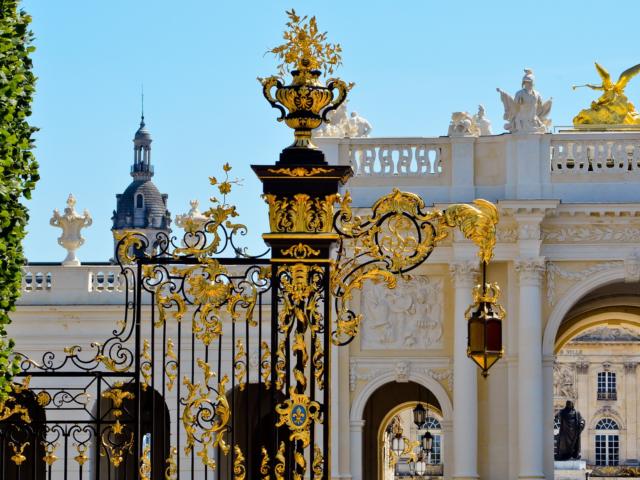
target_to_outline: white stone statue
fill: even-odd
[[[359,138],[368,137],[372,129],[371,124],[365,119],[357,114],[357,112],[352,112],[350,116],[349,123],[349,133],[351,138]]]
[[[368,136],[372,129],[371,124],[365,119],[353,111],[349,116],[347,113],[347,99],[337,109],[328,113],[327,117],[330,122],[325,122],[311,133],[315,138],[325,137],[342,138],[346,137],[355,138]]]
[[[471,115],[466,112],[452,112],[451,119],[448,130],[448,135],[451,137],[476,137],[480,135],[480,131]]]
[[[92,218],[87,210],[84,210],[83,215],[79,215],[75,210],[76,199],[71,193],[67,200],[67,206],[64,210],[64,214],[61,216],[58,210],[54,209],[52,218],[50,220],[50,225],[61,228],[63,233],[58,239],[58,243],[68,251],[67,255],[61,264],[64,266],[78,266],[81,264],[79,260],[76,256],[76,250],[84,244],[85,240],[81,234],[81,229],[92,225]]]
[[[525,74],[522,80],[522,89],[517,92],[514,98],[499,88],[496,89],[500,94],[505,109],[504,118],[507,122],[504,128],[512,133],[546,133],[551,124],[551,120],[547,118],[550,113],[552,103],[552,99],[543,102],[540,94],[533,88],[535,79],[532,69],[525,69]]]
[[[483,105],[479,105],[477,114],[473,116],[473,120],[480,132],[480,136],[492,135],[491,123],[485,116],[485,110]]]
[[[199,200],[191,200],[190,205],[191,207],[187,213],[180,215],[176,215],[175,222],[177,226],[189,232],[193,232],[201,229],[208,219],[205,215],[200,212],[199,207]]]

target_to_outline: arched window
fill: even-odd
[[[597,396],[598,400],[616,400],[617,396],[616,391],[616,376],[615,372],[605,371],[597,373]]]
[[[597,424],[595,430],[595,463],[599,466],[615,466],[619,464],[619,426],[613,419],[607,418],[602,418]]]
[[[141,194],[137,194],[136,197],[136,208],[143,208],[143,195]]]

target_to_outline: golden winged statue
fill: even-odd
[[[601,85],[589,84],[577,86],[572,86],[574,90],[580,87],[586,87],[596,90],[602,90],[603,94],[596,100],[591,103],[591,108],[582,110],[573,120],[574,126],[585,125],[640,125],[640,116],[636,111],[634,106],[628,99],[624,93],[624,90],[630,80],[640,72],[640,64],[634,66],[624,71],[619,77],[616,83],[612,82],[610,74],[606,69],[596,62],[595,67],[602,80]]]

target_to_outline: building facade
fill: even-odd
[[[333,347],[332,382],[332,478],[360,480],[387,479],[384,461],[385,441],[382,435],[392,417],[420,401],[430,405],[439,439],[436,476],[455,479],[526,480],[554,478],[554,415],[562,400],[573,396],[588,425],[582,436],[584,456],[594,464],[603,455],[610,460],[616,447],[619,462],[635,463],[638,458],[637,418],[635,358],[622,341],[611,342],[613,353],[602,360],[588,337],[604,325],[622,325],[632,333],[640,324],[640,131],[561,131],[557,133],[520,132],[497,135],[480,135],[454,129],[447,137],[391,138],[317,138],[330,164],[351,165],[356,173],[346,186],[359,213],[364,215],[376,199],[394,188],[414,192],[436,207],[483,198],[497,203],[500,213],[496,251],[487,276],[502,286],[501,302],[508,313],[503,326],[504,356],[484,379],[466,355],[467,327],[464,314],[472,299],[471,289],[479,282],[476,248],[456,232],[435,249],[429,261],[401,280],[394,291],[368,284],[351,302],[354,310],[365,314],[360,336],[347,347]],[[48,350],[61,351],[71,343],[87,345],[107,334],[121,317],[125,288],[117,266],[106,263],[67,268],[56,264],[27,265],[22,297],[9,331],[22,353],[39,358]],[[126,225],[118,223],[124,208],[120,197],[113,230],[132,227],[169,228],[165,197],[157,218],[136,217],[135,211]],[[135,175],[140,175],[149,164],[136,152]],[[171,416],[179,415],[176,408],[169,406]]]

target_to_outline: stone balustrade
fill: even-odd
[[[108,264],[84,264],[80,266],[69,267],[58,264],[40,264],[36,263],[25,266],[23,270],[22,287],[22,295],[18,302],[19,305],[92,304],[113,304],[121,305],[124,299],[125,282],[120,272],[120,266]]]
[[[491,200],[544,199],[558,199],[564,202],[588,202],[623,203],[638,200],[638,184],[640,180],[640,131],[594,132],[561,131],[553,134],[508,134],[474,137],[454,137],[360,138],[318,138],[317,143],[332,164],[351,165],[355,174],[348,184],[356,206],[365,206],[400,182],[433,203],[467,201],[480,196]]]
[[[640,134],[635,132],[631,135],[627,134],[568,134],[554,135],[551,142],[551,169],[553,175],[586,174],[591,178],[604,173],[620,173],[627,176],[640,175]]]

